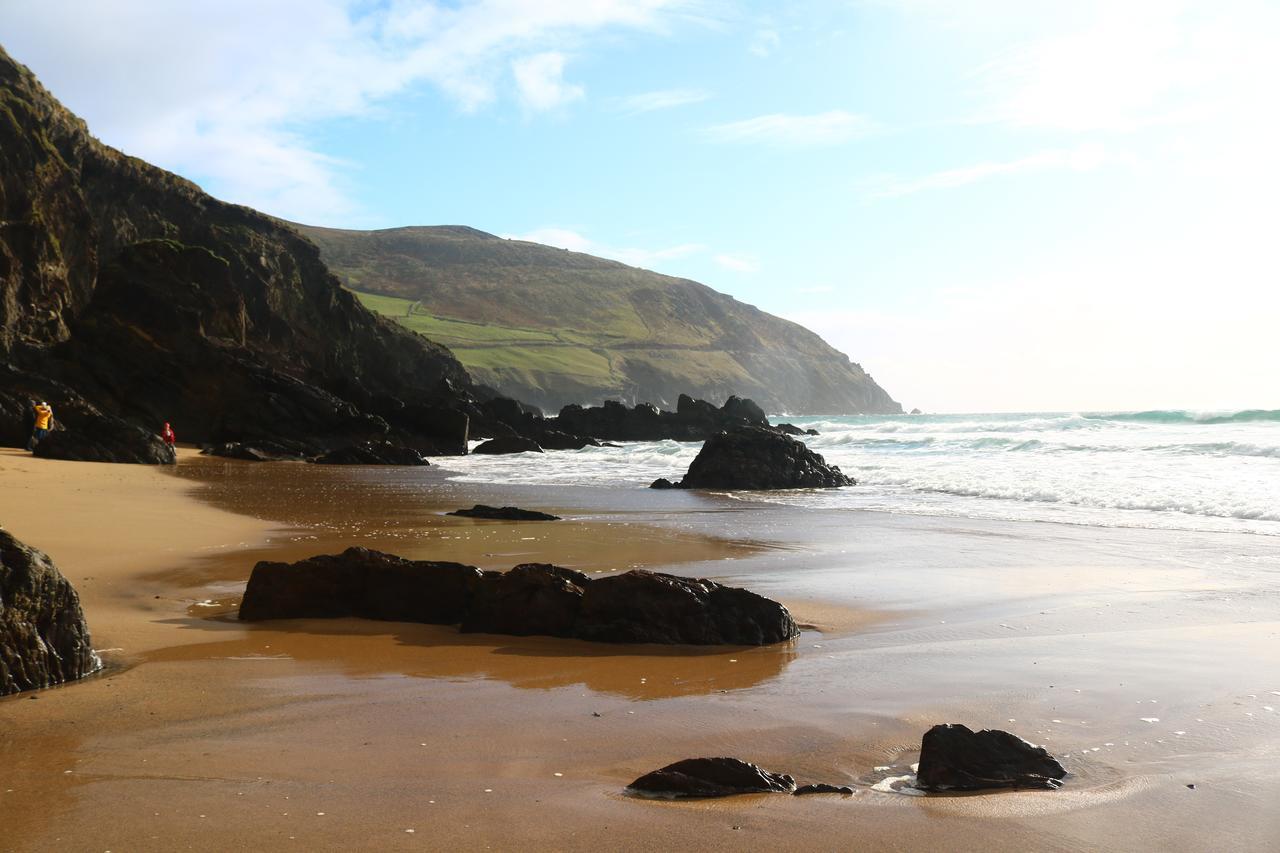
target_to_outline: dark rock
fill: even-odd
[[[589,446],[601,447],[601,442],[593,438],[568,433],[555,429],[547,428],[539,431],[536,436],[537,443],[545,450],[579,450]]]
[[[547,564],[523,564],[502,575],[455,563],[414,561],[355,546],[338,555],[321,555],[291,564],[263,561],[254,566],[240,609],[241,620],[354,617],[435,624],[461,624],[466,632],[538,634],[620,643],[764,645],[794,638],[799,633],[794,620],[783,605],[743,589],[726,587],[708,580],[684,578],[638,570],[594,581],[581,573]]]
[[[412,449],[395,445],[384,441],[369,441],[358,445],[352,445],[327,452],[311,460],[317,464],[344,465],[390,465],[421,466],[430,464],[421,454]]]
[[[843,474],[837,466],[827,464],[822,456],[809,449],[804,443],[774,431],[757,427],[743,427],[714,436],[705,443],[680,484],[680,488],[765,490],[770,489],[827,488],[854,485],[855,481]]]
[[[491,439],[477,446],[471,452],[477,454],[510,454],[526,452],[543,452],[543,448],[533,439],[521,436],[508,436]]]
[[[447,513],[447,515],[473,518],[502,520],[525,521],[548,521],[561,520],[560,517],[545,513],[508,506],[500,508],[478,504],[469,509],[460,509]]]
[[[726,419],[743,421],[749,424],[759,426],[769,426],[769,420],[761,407],[750,399],[744,399],[735,395],[729,397],[723,405],[719,413],[720,417]]]
[[[1043,748],[1032,745],[1010,733],[999,730],[983,730],[975,732],[960,724],[935,725],[923,736],[916,785],[921,789],[935,791],[1001,788],[1058,788],[1067,772],[1058,761]]]
[[[570,638],[581,607],[584,592],[591,580],[582,573],[548,564],[521,564],[502,574],[485,576],[476,592],[471,608],[461,626],[461,631],[516,635],[543,635]]]
[[[818,430],[811,428],[804,430],[806,435],[813,436],[819,436],[820,434]]]
[[[914,408],[908,413],[911,415],[920,415],[924,413],[918,408]]]
[[[318,450],[295,444],[283,444],[266,441],[256,441],[251,444],[242,442],[228,442],[208,445],[201,449],[201,453],[205,455],[259,462],[270,461],[300,461],[317,454]]]
[[[833,794],[852,795],[854,792],[852,788],[848,786],[836,786],[825,783],[818,783],[814,784],[807,784],[799,787],[792,793],[798,796],[802,795],[817,794]]]
[[[83,677],[97,670],[101,664],[94,652],[76,591],[43,552],[25,545],[0,528],[0,695],[47,687]]]
[[[353,617],[434,624],[458,624],[464,617],[483,575],[478,568],[451,562],[415,561],[355,546],[338,555],[321,555],[291,564],[263,561],[254,566],[238,614],[242,620]]]
[[[694,441],[704,440],[723,430],[739,426],[754,425],[769,429],[768,420],[759,406],[752,401],[733,396],[720,408],[704,400],[695,400],[683,393],[679,398],[676,412],[662,411],[650,404],[640,404],[631,409],[617,401],[607,401],[600,407],[585,408],[576,404],[563,407],[557,417],[546,422],[556,429],[609,441],[656,441],[661,440]]]
[[[172,464],[176,462],[176,452],[156,435],[117,417],[100,415],[79,418],[74,427],[51,432],[35,448],[35,455],[41,458],[80,461],[152,464]]]
[[[679,488],[679,486],[666,478],[659,478],[649,485],[651,489],[670,489]]]
[[[804,430],[789,423],[781,423],[774,426],[776,430],[787,435],[796,436],[805,434]]]
[[[786,793],[795,791],[795,782],[791,776],[769,772],[755,765],[733,758],[719,757],[682,760],[640,777],[627,786],[631,791],[651,796],[677,798],[705,798],[757,793]]]
[[[586,589],[575,633],[579,638],[596,641],[622,643],[765,645],[795,638],[799,632],[794,619],[783,605],[744,589],[727,587],[706,579],[692,579],[641,570],[633,571],[592,581]]]

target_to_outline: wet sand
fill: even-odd
[[[184,455],[176,471],[44,462],[0,451],[0,520],[16,535],[48,551],[80,590],[97,646],[107,649],[108,671],[80,684],[0,700],[0,849],[655,849],[904,849],[1195,850],[1274,847],[1280,840],[1278,752],[1280,692],[1280,562],[1268,537],[1086,528],[793,510],[689,493],[459,485],[440,472],[239,463]],[[254,559],[296,559],[352,544],[497,568],[537,559],[600,572],[643,565],[739,583],[788,602],[800,621],[815,626],[793,644],[765,649],[661,649],[460,634],[448,628],[341,620],[242,626],[229,615]],[[923,798],[873,790],[881,778],[906,773],[925,728],[943,720],[1006,728],[1054,749],[1073,774],[1062,791]],[[806,780],[853,784],[854,797],[748,797],[697,803],[650,802],[621,795],[626,782],[673,759],[732,754]],[[441,514],[476,502],[511,504],[560,513],[567,521],[543,524],[468,521]]]

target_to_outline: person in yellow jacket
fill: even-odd
[[[27,447],[28,451],[33,451],[35,447],[48,433],[52,427],[53,417],[52,407],[46,402],[42,401],[34,406],[34,428]]]

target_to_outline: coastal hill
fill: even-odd
[[[296,224],[296,228],[320,247],[322,258],[368,306],[449,347],[475,379],[512,396],[554,411],[569,403],[594,403],[611,397],[672,407],[681,392],[719,403],[732,394],[753,398],[767,410],[800,414],[899,413],[902,408],[861,368],[809,330],[690,280],[671,277],[597,257],[518,240],[510,240],[463,226],[409,227],[372,231],[341,230]]]
[[[188,181],[102,144],[21,65],[0,49],[0,430],[6,444],[24,441],[32,398],[52,401],[58,423],[83,424],[78,433],[104,435],[127,421],[154,431],[170,420],[185,441],[239,440],[260,437],[298,441],[320,449],[373,438],[394,440],[430,452],[464,452],[466,422],[482,421],[470,376],[448,350],[366,310],[324,265],[315,246],[286,225],[253,210],[217,201]]]

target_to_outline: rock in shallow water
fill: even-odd
[[[935,725],[923,736],[917,776],[917,787],[929,791],[978,790],[996,788],[1058,788],[1067,772],[1058,761],[1043,748],[1032,745],[1012,734],[999,730],[983,730],[975,732],[960,724]]]
[[[560,517],[545,513],[512,507],[495,507],[478,504],[469,509],[459,509],[446,514],[453,516],[485,519],[502,520],[547,521],[561,520]]]
[[[685,759],[635,779],[628,787],[632,791],[651,796],[677,798],[708,798],[754,793],[787,793],[795,791],[795,782],[790,775],[772,773],[752,764],[732,757]]]
[[[461,631],[525,636],[536,635],[572,637],[586,587],[592,582],[586,575],[569,569],[547,564],[522,564],[501,575],[487,575],[479,586],[471,607],[461,626]]]
[[[633,571],[592,581],[587,587],[575,631],[576,636],[589,640],[630,643],[761,645],[776,643],[796,637],[799,631],[789,611],[781,604],[741,588],[727,587],[706,579],[688,578],[642,570]]]
[[[101,664],[94,652],[76,591],[44,553],[21,543],[4,530],[0,530],[0,695],[45,687],[80,678],[97,670]]]
[[[483,575],[479,568],[451,562],[415,561],[355,546],[338,555],[321,555],[291,564],[263,561],[254,566],[241,604],[239,619],[250,621],[269,619],[358,617],[371,619],[449,625],[461,622]]]
[[[415,450],[383,441],[370,440],[360,444],[343,447],[322,454],[311,460],[313,463],[335,465],[381,465],[422,466],[429,465],[428,460]]]
[[[797,796],[815,794],[832,794],[851,795],[855,792],[850,786],[836,786],[826,783],[805,784],[797,789],[792,793]]]
[[[338,555],[322,555],[294,563],[260,562],[254,567],[242,601],[239,617],[244,620],[355,617],[436,624],[462,624],[464,631],[525,635],[538,634],[614,643],[764,645],[792,639],[800,632],[785,606],[744,589],[726,587],[711,581],[637,570],[597,580],[572,570],[545,564],[519,565],[505,575],[455,563],[412,561],[356,546]]]
[[[827,464],[822,456],[812,451],[802,442],[772,430],[758,427],[743,427],[716,435],[706,441],[678,487],[690,489],[727,489],[760,490],[806,488],[829,488],[854,485],[855,481],[843,474],[837,466]],[[652,487],[663,488],[655,481]]]

